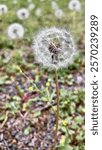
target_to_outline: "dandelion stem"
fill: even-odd
[[[55,76],[56,88],[56,92],[57,100],[56,98],[57,106],[56,119],[56,128],[55,135],[54,148],[53,150],[56,150],[57,136],[58,131],[59,117],[59,91],[58,78],[57,69],[55,69]]]

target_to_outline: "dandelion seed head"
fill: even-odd
[[[29,16],[29,12],[26,8],[22,8],[18,10],[16,14],[17,14],[18,18],[22,20],[27,19]]]
[[[23,38],[24,34],[24,30],[23,26],[17,23],[12,23],[14,24],[11,24],[8,28],[7,32],[9,37],[12,39],[19,39]]]
[[[0,4],[0,15],[4,14],[8,12],[8,9],[6,5],[2,4]]]
[[[75,52],[74,43],[72,37],[70,33],[64,29],[53,27],[51,27],[51,28],[40,31],[35,37],[33,42],[33,46],[32,46],[35,56],[36,61],[41,64],[43,64],[44,67],[48,67],[54,69],[54,68],[58,69],[64,67],[66,67],[71,61]]]
[[[55,12],[55,16],[58,18],[62,18],[63,16],[63,11],[60,9],[56,9]]]
[[[68,5],[69,9],[72,10],[79,12],[81,11],[81,5],[79,0],[70,0],[69,4]]]

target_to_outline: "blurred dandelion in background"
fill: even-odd
[[[8,9],[6,5],[2,4],[0,4],[0,15],[4,14],[8,12]]]
[[[58,10],[58,6],[56,2],[54,1],[52,1],[51,4],[52,9],[56,10],[57,8]]]
[[[69,9],[72,10],[79,12],[81,11],[81,4],[79,0],[70,0],[69,4],[68,5]]]
[[[18,10],[17,13],[16,13],[19,19],[24,20],[28,18],[29,16],[29,12],[26,8],[22,8]]]
[[[35,4],[34,3],[30,3],[28,7],[28,10],[33,10],[35,8]]]
[[[62,18],[64,15],[63,11],[60,9],[56,9],[55,12],[55,16],[58,18]]]
[[[7,32],[9,37],[14,40],[15,39],[22,39],[24,35],[24,30],[23,26],[17,23],[12,23],[14,24],[11,24],[8,28]]]
[[[42,14],[42,9],[41,8],[37,8],[35,12],[36,16],[41,16]]]

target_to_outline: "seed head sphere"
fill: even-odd
[[[22,39],[24,35],[24,28],[21,24],[17,23],[14,23],[9,26],[7,31],[9,38],[14,40],[17,39]]]
[[[45,29],[39,32],[35,37],[33,41],[33,46],[32,46],[34,53],[36,61],[41,64],[45,67],[51,68],[52,69],[56,68],[57,69],[68,66],[69,62],[70,64],[75,53],[75,49],[73,40],[71,34],[66,30],[61,28],[51,27],[52,28]]]

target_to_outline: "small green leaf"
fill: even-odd
[[[28,127],[24,129],[24,133],[25,135],[29,135],[29,134],[31,130],[31,129],[32,128]]]
[[[41,111],[35,111],[34,114],[35,117],[39,117],[41,115]]]
[[[14,95],[12,99],[14,100],[18,100],[18,102],[21,98],[19,96],[15,95],[15,97]]]
[[[8,78],[7,74],[6,76],[1,76],[0,79],[0,85],[4,84]]]

